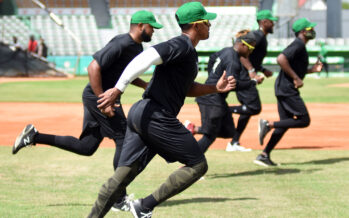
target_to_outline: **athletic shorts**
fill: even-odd
[[[114,113],[115,111],[115,116],[111,117],[108,117],[102,113],[97,107],[97,102],[98,98],[94,94],[90,93],[85,93],[89,91],[85,89],[83,95],[84,116],[83,123],[83,130],[80,137],[81,139],[84,135],[92,133],[90,131],[99,131],[103,137],[107,137],[111,139],[121,139],[125,137],[126,130],[127,124],[126,118],[121,103],[120,107],[116,107]]]
[[[237,97],[240,103],[246,106],[254,111],[261,111],[261,103],[258,91],[256,87],[254,86],[253,86],[248,89],[244,90],[240,90],[236,92]]]
[[[210,135],[223,138],[232,138],[234,134],[235,130],[232,114],[229,110],[229,108],[227,104],[223,106],[217,106],[202,104],[198,103],[199,108],[201,115],[201,132]]]
[[[308,111],[304,102],[300,96],[298,95],[294,95],[296,96],[277,96],[277,102],[280,119],[285,119],[292,118],[295,116],[297,116],[308,115]]]
[[[165,110],[160,105],[149,99],[143,99],[134,104],[129,111],[127,129],[120,160],[119,162],[119,166],[129,166],[136,161],[139,161],[146,165],[156,153],[158,154],[168,162],[175,162],[177,161],[188,166],[193,166],[205,160],[205,157],[193,135],[190,133],[176,117]]]

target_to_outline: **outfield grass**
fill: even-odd
[[[36,81],[4,83],[0,84],[0,102],[81,102],[81,95],[84,88],[88,81],[87,77],[80,77],[75,79],[59,81]],[[349,78],[345,78],[324,78],[320,79],[310,78],[306,78],[304,87],[300,89],[303,99],[309,103],[313,102],[322,103],[349,103],[349,87],[333,87],[332,84],[338,84],[349,83]],[[260,92],[260,96],[263,103],[276,103],[276,99],[274,93],[274,85],[275,77],[265,80],[264,84],[257,86]],[[131,85],[126,89],[125,93],[122,97],[123,104],[132,104],[141,98],[143,91],[144,90]],[[228,102],[232,103],[237,102],[234,92],[229,95]],[[199,76],[196,81],[203,82],[207,79],[203,76]],[[195,103],[193,98],[186,98],[186,103]],[[143,76],[142,78],[149,82],[150,76]]]
[[[282,149],[273,151],[273,160],[282,163],[282,167],[272,168],[262,168],[252,163],[259,151],[247,153],[229,153],[219,150],[208,150],[207,155],[209,170],[204,179],[199,181],[189,189],[157,207],[153,217],[294,217],[349,217],[349,167],[349,151],[305,150],[286,150]],[[91,157],[84,157],[54,148],[44,147],[25,148],[16,155],[12,156],[10,147],[0,146],[0,217],[86,217],[90,210],[100,187],[112,173],[112,161],[115,149],[107,148],[100,149]],[[81,102],[81,92],[89,79],[83,77],[64,81],[41,81],[4,83],[0,84],[0,102]],[[349,83],[349,78],[335,78],[323,79],[307,78],[301,92],[305,102],[334,103],[349,103],[349,88],[330,86],[334,84]],[[129,187],[129,192],[135,194],[137,198],[146,196],[162,183],[172,171],[178,168],[179,164],[168,164],[160,158],[155,158],[148,167]],[[264,85],[258,86],[263,103],[276,103],[273,86],[275,78],[265,80]],[[142,90],[131,85],[123,96],[122,103],[131,104],[141,98]],[[110,212],[106,217],[132,217],[130,213],[118,213]],[[237,102],[232,92],[228,100],[233,103]],[[194,98],[187,98],[185,103],[194,103]],[[199,77],[198,81],[203,82],[206,77]],[[142,78],[149,81],[149,75]]]
[[[207,155],[209,169],[204,180],[200,180],[187,190],[162,204],[154,212],[154,217],[283,217],[349,217],[349,211],[349,167],[349,151],[301,150],[274,150],[273,159],[283,165],[276,168],[266,168],[258,166],[251,163],[259,151],[254,151],[246,153],[229,153],[219,150],[208,150]],[[86,217],[96,199],[99,188],[112,174],[112,161],[115,149],[110,148],[100,149],[91,157],[80,156],[54,148],[46,147],[25,148],[16,155],[12,156],[10,147],[0,147],[0,217]],[[129,193],[135,193],[135,198],[144,197],[150,193],[163,182],[172,171],[178,168],[180,164],[167,164],[163,159],[156,157],[145,170],[129,187]],[[117,217],[132,217],[131,213],[119,212]],[[111,211],[106,217],[116,217],[115,213]]]

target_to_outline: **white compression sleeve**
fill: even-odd
[[[163,62],[158,52],[152,47],[137,55],[130,63],[129,63],[123,72],[117,83],[115,87],[122,92],[124,92],[124,91],[128,85],[130,83],[135,79],[142,74],[152,65],[158,65],[163,63]]]

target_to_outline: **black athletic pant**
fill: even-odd
[[[79,139],[72,136],[62,136],[45,134],[39,133],[35,136],[34,141],[36,143],[51,145],[80,155],[89,156],[93,155],[105,136],[114,140],[116,147],[113,163],[114,170],[117,168],[119,160],[126,131],[127,123],[125,115],[121,103],[120,106],[115,108],[115,117],[108,117],[102,113],[97,107],[97,101],[98,99],[94,94],[90,86],[88,84],[83,91],[83,100],[84,112],[83,129]]]
[[[278,97],[278,110],[280,118],[280,121],[274,123],[274,130],[270,139],[267,145],[263,151],[269,156],[271,152],[289,128],[304,128],[310,125],[310,118],[304,103],[302,99],[298,96],[292,97]]]
[[[230,112],[227,104],[223,106],[217,106],[209,105],[198,103],[199,108],[201,115],[201,126],[199,129],[198,133],[204,135],[198,142],[201,151],[206,152],[210,145],[214,142],[217,137],[228,138],[232,138],[235,131],[234,122]]]
[[[63,136],[44,134],[40,133],[36,135],[34,141],[36,143],[49,145],[75,153],[80,155],[89,156],[93,155],[98,148],[103,139],[103,138],[98,130],[91,130],[89,134],[84,135],[79,139],[72,136]],[[115,145],[116,143],[116,148],[113,163],[114,170],[116,169],[122,148],[123,140],[125,139],[121,138],[119,139],[114,139]]]
[[[251,116],[259,114],[261,110],[257,110],[250,108],[245,105],[241,105],[237,106],[230,106],[229,108],[232,113],[240,114],[238,121],[237,127],[236,127],[234,135],[232,141],[232,143],[237,142],[239,142],[240,137],[245,129],[248,123]]]
[[[118,168],[115,170],[114,174],[102,187],[99,192],[98,197],[88,217],[102,217],[108,212],[115,200],[121,197],[121,194],[134,179],[146,166],[157,153],[168,162],[173,162],[177,161],[185,165],[172,173],[163,184],[152,193],[141,201],[142,207],[152,210],[157,205],[177,194],[183,191],[205,174],[208,168],[206,159],[193,136],[183,125],[177,118],[160,105],[150,99],[144,99],[134,104],[131,108],[128,115],[128,126],[122,153]]]

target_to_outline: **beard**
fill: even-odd
[[[275,31],[273,31],[273,27],[269,27],[271,28],[267,28],[266,31],[266,32],[271,34]]]
[[[145,42],[150,42],[151,40],[151,35],[147,34],[144,29],[141,34],[142,41]]]
[[[312,40],[310,39],[315,39],[316,37],[316,33],[313,29],[313,31],[308,32],[304,35],[308,38],[306,39]]]

